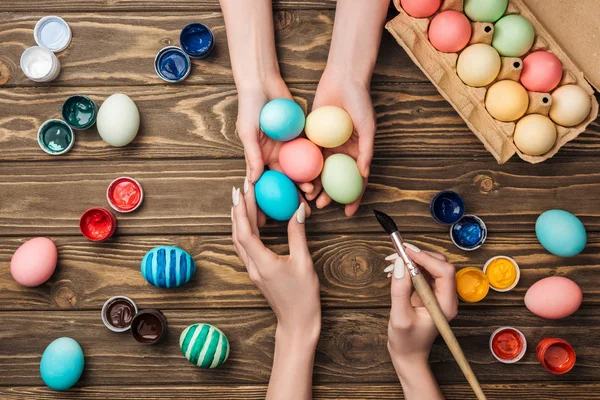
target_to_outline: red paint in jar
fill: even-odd
[[[117,221],[114,215],[108,210],[104,208],[91,208],[84,212],[80,219],[80,230],[84,237],[92,241],[103,241],[109,239],[115,232],[117,225]]]
[[[520,360],[524,355],[526,351],[526,339],[522,332],[512,327],[503,327],[496,330],[490,337],[490,349],[495,358],[504,363],[514,363]]]
[[[576,355],[572,346],[564,340],[559,338],[545,338],[539,342],[536,351],[537,358],[543,367],[548,371],[554,374],[564,374],[570,371],[574,367],[576,360]]]
[[[138,208],[140,206],[143,199],[143,193],[142,186],[135,179],[128,177],[120,177],[111,182],[107,190],[107,199],[111,207],[115,210],[122,213],[131,212]]]

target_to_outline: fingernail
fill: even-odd
[[[399,258],[395,260],[394,265],[394,269],[393,273],[395,278],[397,279],[401,279],[405,276],[406,272],[405,264],[402,258]]]
[[[399,254],[395,253],[391,255],[390,255],[385,258],[386,261],[392,261],[400,257],[397,255]]]
[[[388,273],[387,276],[387,278],[391,278],[392,277],[392,273]]]
[[[405,247],[415,252],[419,253],[422,251],[419,248],[414,245],[413,245],[409,243],[405,242],[403,243]]]
[[[384,270],[383,272],[388,273],[393,271],[394,267],[393,263],[392,265],[387,266]]]
[[[233,186],[232,193],[232,201],[234,206],[237,206],[239,202],[239,199],[240,191],[234,187]]]
[[[306,213],[305,208],[305,204],[303,203],[301,203],[297,211],[296,218],[298,223],[303,224],[305,223]]]
[[[246,177],[244,182],[243,191],[245,195],[248,192],[249,188],[249,182],[248,177]]]

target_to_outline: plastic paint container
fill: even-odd
[[[576,355],[572,346],[564,340],[559,338],[544,338],[538,344],[536,350],[536,356],[543,367],[548,371],[554,374],[564,374],[570,371],[574,366],[576,362]]]
[[[98,108],[95,102],[87,96],[79,95],[75,95],[70,97],[63,103],[62,114],[64,121],[75,130],[84,130],[93,126],[96,121],[98,112]]]
[[[456,223],[451,226],[450,231],[450,235],[453,242],[460,250],[469,251],[475,250],[481,247],[487,238],[487,228],[484,222],[478,217],[474,215],[465,215]]]
[[[522,359],[526,352],[527,346],[526,338],[522,332],[512,327],[501,327],[494,331],[490,337],[489,346],[493,356],[499,361],[503,363],[510,364],[515,363]]]
[[[463,199],[457,192],[446,190],[438,193],[432,200],[430,204],[430,211],[433,218],[439,223],[445,225],[451,225],[459,221],[464,216],[465,206]]]
[[[132,320],[131,329],[132,335],[137,342],[144,344],[154,344],[159,342],[166,334],[168,323],[166,318],[163,313],[155,309],[145,309],[139,311]]]
[[[143,200],[143,190],[141,184],[133,178],[127,177],[120,177],[111,182],[107,190],[107,198],[108,202],[113,209],[118,212],[125,213],[131,212],[137,209],[141,204]]]
[[[80,230],[84,237],[91,241],[99,242],[107,240],[116,232],[117,222],[116,218],[108,209],[97,207],[86,210],[80,218]]]
[[[57,16],[46,16],[38,21],[34,29],[34,39],[39,46],[44,47],[53,52],[60,52],[67,48],[71,41],[72,33],[68,24],[61,18]]]
[[[191,61],[189,56],[181,48],[174,46],[170,46],[162,49],[156,55],[154,63],[155,70],[158,76],[165,81],[173,83],[182,81],[188,76],[191,70]]]
[[[123,296],[114,296],[107,300],[102,307],[101,316],[104,325],[110,330],[114,332],[124,332],[130,329],[134,317],[138,311],[136,304],[129,297]]]
[[[34,46],[26,49],[22,54],[20,61],[20,67],[27,78],[35,82],[48,82],[57,78],[60,72],[60,62],[53,52],[46,48],[38,46]]]
[[[199,23],[191,23],[183,28],[180,34],[180,41],[181,49],[191,57],[197,59],[202,59],[208,57],[214,48],[215,46],[215,40],[213,32],[206,25]]]
[[[51,155],[60,155],[69,151],[73,146],[75,137],[71,128],[68,124],[61,120],[56,119],[52,119],[44,122],[38,130],[37,138],[39,146],[47,153]]]
[[[480,268],[468,267],[457,271],[455,276],[457,293],[460,299],[466,302],[473,303],[483,300],[487,295],[489,291],[489,282],[486,276]]]
[[[490,287],[497,292],[507,292],[513,289],[518,283],[520,279],[520,268],[514,259],[504,256],[497,256],[488,260],[484,266],[483,271],[486,275],[490,283]]]

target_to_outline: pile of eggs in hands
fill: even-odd
[[[271,101],[264,106],[260,114],[260,128],[267,136],[277,141],[284,142],[279,153],[279,163],[283,172],[272,170],[265,171],[255,185],[255,193],[258,206],[268,217],[282,221],[289,220],[294,214],[299,205],[299,196],[294,183],[302,183],[311,182],[320,176],[324,191],[335,201],[342,204],[352,203],[361,195],[363,188],[363,180],[355,160],[346,154],[334,154],[324,160],[321,148],[334,148],[342,145],[350,139],[353,131],[353,122],[346,110],[333,106],[326,106],[315,109],[305,119],[304,110],[295,102],[285,98],[279,98]],[[299,137],[303,130],[308,138]]]
[[[401,5],[407,14],[416,18],[428,18],[434,15],[429,24],[428,37],[434,48],[443,53],[460,53],[456,67],[457,75],[466,85],[474,87],[488,87],[485,102],[486,109],[494,119],[504,122],[517,122],[514,134],[514,143],[522,153],[532,156],[541,156],[553,148],[557,139],[557,126],[572,127],[581,124],[588,116],[592,107],[592,98],[580,85],[568,84],[559,87],[563,77],[563,66],[558,57],[549,51],[530,51],[535,41],[535,31],[530,21],[518,14],[504,15],[508,7],[508,0],[464,0],[464,14],[450,9],[437,13],[442,4],[442,0],[401,0]],[[522,70],[519,82],[506,79],[497,81],[502,65],[501,57],[522,57],[528,54],[522,61]],[[551,93],[552,103],[548,116],[536,113],[526,115],[530,101],[528,92]],[[481,43],[469,44],[473,33],[471,21],[495,24],[491,45]]]

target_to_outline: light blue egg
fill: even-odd
[[[260,115],[260,126],[263,132],[268,136],[278,141],[289,141],[300,135],[304,128],[305,124],[305,116],[301,107],[294,101],[284,98],[280,98],[271,101],[262,108]]]
[[[66,390],[73,386],[79,379],[84,369],[84,356],[83,351],[77,341],[68,337],[63,337],[55,340],[48,345],[42,356],[40,364],[40,371],[41,377],[45,384],[52,389],[58,391]]]
[[[282,173],[277,171],[270,170],[264,172],[255,185],[255,194],[258,205],[266,215],[276,220],[283,221],[287,221],[292,217],[299,206],[299,200],[296,188],[292,180]]]
[[[565,257],[569,257],[577,255],[585,248],[587,237],[585,228],[582,222],[574,215],[568,212],[561,210],[551,210],[545,212],[538,217],[535,228],[537,237],[544,248],[554,255]]]
[[[151,284],[157,287],[164,288],[172,288],[180,286],[188,282],[192,277],[196,270],[195,262],[191,256],[185,251],[177,247],[171,246],[159,246],[148,251],[142,260],[141,265],[141,271],[144,278]]]

